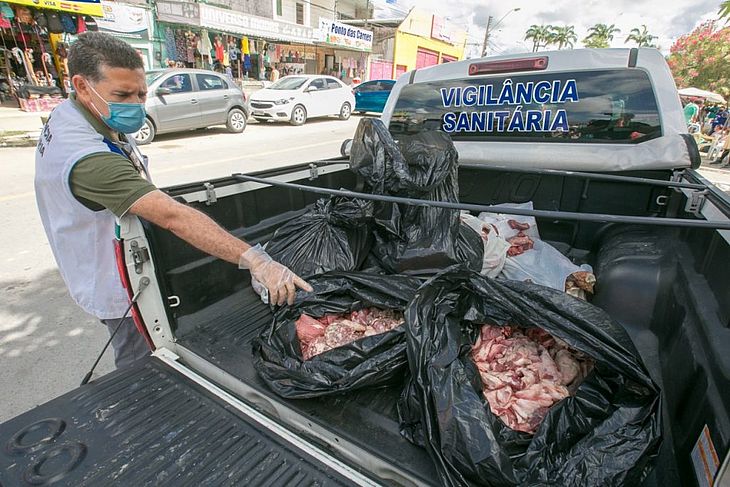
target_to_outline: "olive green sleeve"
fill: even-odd
[[[142,177],[129,160],[117,154],[109,152],[102,152],[86,156],[78,161],[73,167],[69,176],[69,184],[72,194],[83,204],[93,210],[106,208],[119,217],[125,214],[138,199],[156,189],[154,185]]]

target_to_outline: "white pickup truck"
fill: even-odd
[[[730,199],[698,174],[699,154],[685,127],[675,84],[661,54],[652,48],[562,51],[467,60],[405,73],[396,83],[382,117],[394,137],[436,128],[450,133],[459,153],[460,201],[473,205],[533,202],[541,236],[576,263],[591,263],[598,279],[593,302],[627,329],[662,394],[663,443],[643,486],[728,486],[730,432]],[[91,485],[239,485],[438,485],[438,476],[426,451],[406,441],[399,433],[396,404],[402,386],[396,385],[329,398],[289,400],[275,396],[253,369],[251,340],[269,327],[273,312],[253,293],[248,273],[199,252],[171,234],[135,217],[122,218],[118,251],[120,271],[131,296],[146,278],[150,282],[133,308],[135,320],[154,349],[152,356],[135,366],[108,375],[0,425],[0,485]],[[302,189],[356,189],[359,183],[344,157],[243,176],[239,175],[167,188],[169,195],[202,211],[245,240],[264,243],[281,224],[302,213],[319,195]]]

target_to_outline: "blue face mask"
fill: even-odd
[[[89,84],[92,91],[108,106],[109,116],[104,116],[97,108],[97,112],[105,124],[111,129],[124,134],[131,134],[136,132],[144,125],[146,113],[144,104],[134,103],[126,103],[108,102],[102,98],[96,90]]]

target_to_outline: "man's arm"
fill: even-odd
[[[130,213],[134,214],[170,231],[180,238],[202,251],[237,265],[242,254],[251,248],[249,244],[233,236],[204,214],[186,205],[177,202],[161,191],[155,190],[138,199],[129,209]]]
[[[209,254],[235,264],[242,268],[249,269],[252,275],[267,288],[269,303],[276,304],[293,303],[297,287],[312,292],[312,287],[288,269],[270,258],[262,249],[252,247],[229,233],[204,214],[186,205],[177,202],[161,191],[155,190],[138,199],[129,209],[130,212],[166,229],[195,247]]]

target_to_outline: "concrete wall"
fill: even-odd
[[[212,5],[230,9],[248,14],[262,17],[271,18],[274,11],[270,2],[264,2],[253,0],[210,0],[208,3]],[[124,0],[127,2],[130,0]]]
[[[319,17],[322,9],[312,6],[309,2],[293,0],[281,0],[282,12],[281,17],[277,13],[277,0],[273,0],[273,18],[279,20],[294,23],[296,23],[296,4],[298,3],[302,5],[304,9],[304,25],[308,25],[314,27],[318,27],[319,23]],[[318,6],[319,5],[327,6],[328,2],[327,0],[317,1]],[[334,5],[334,1],[331,1],[332,5]]]

